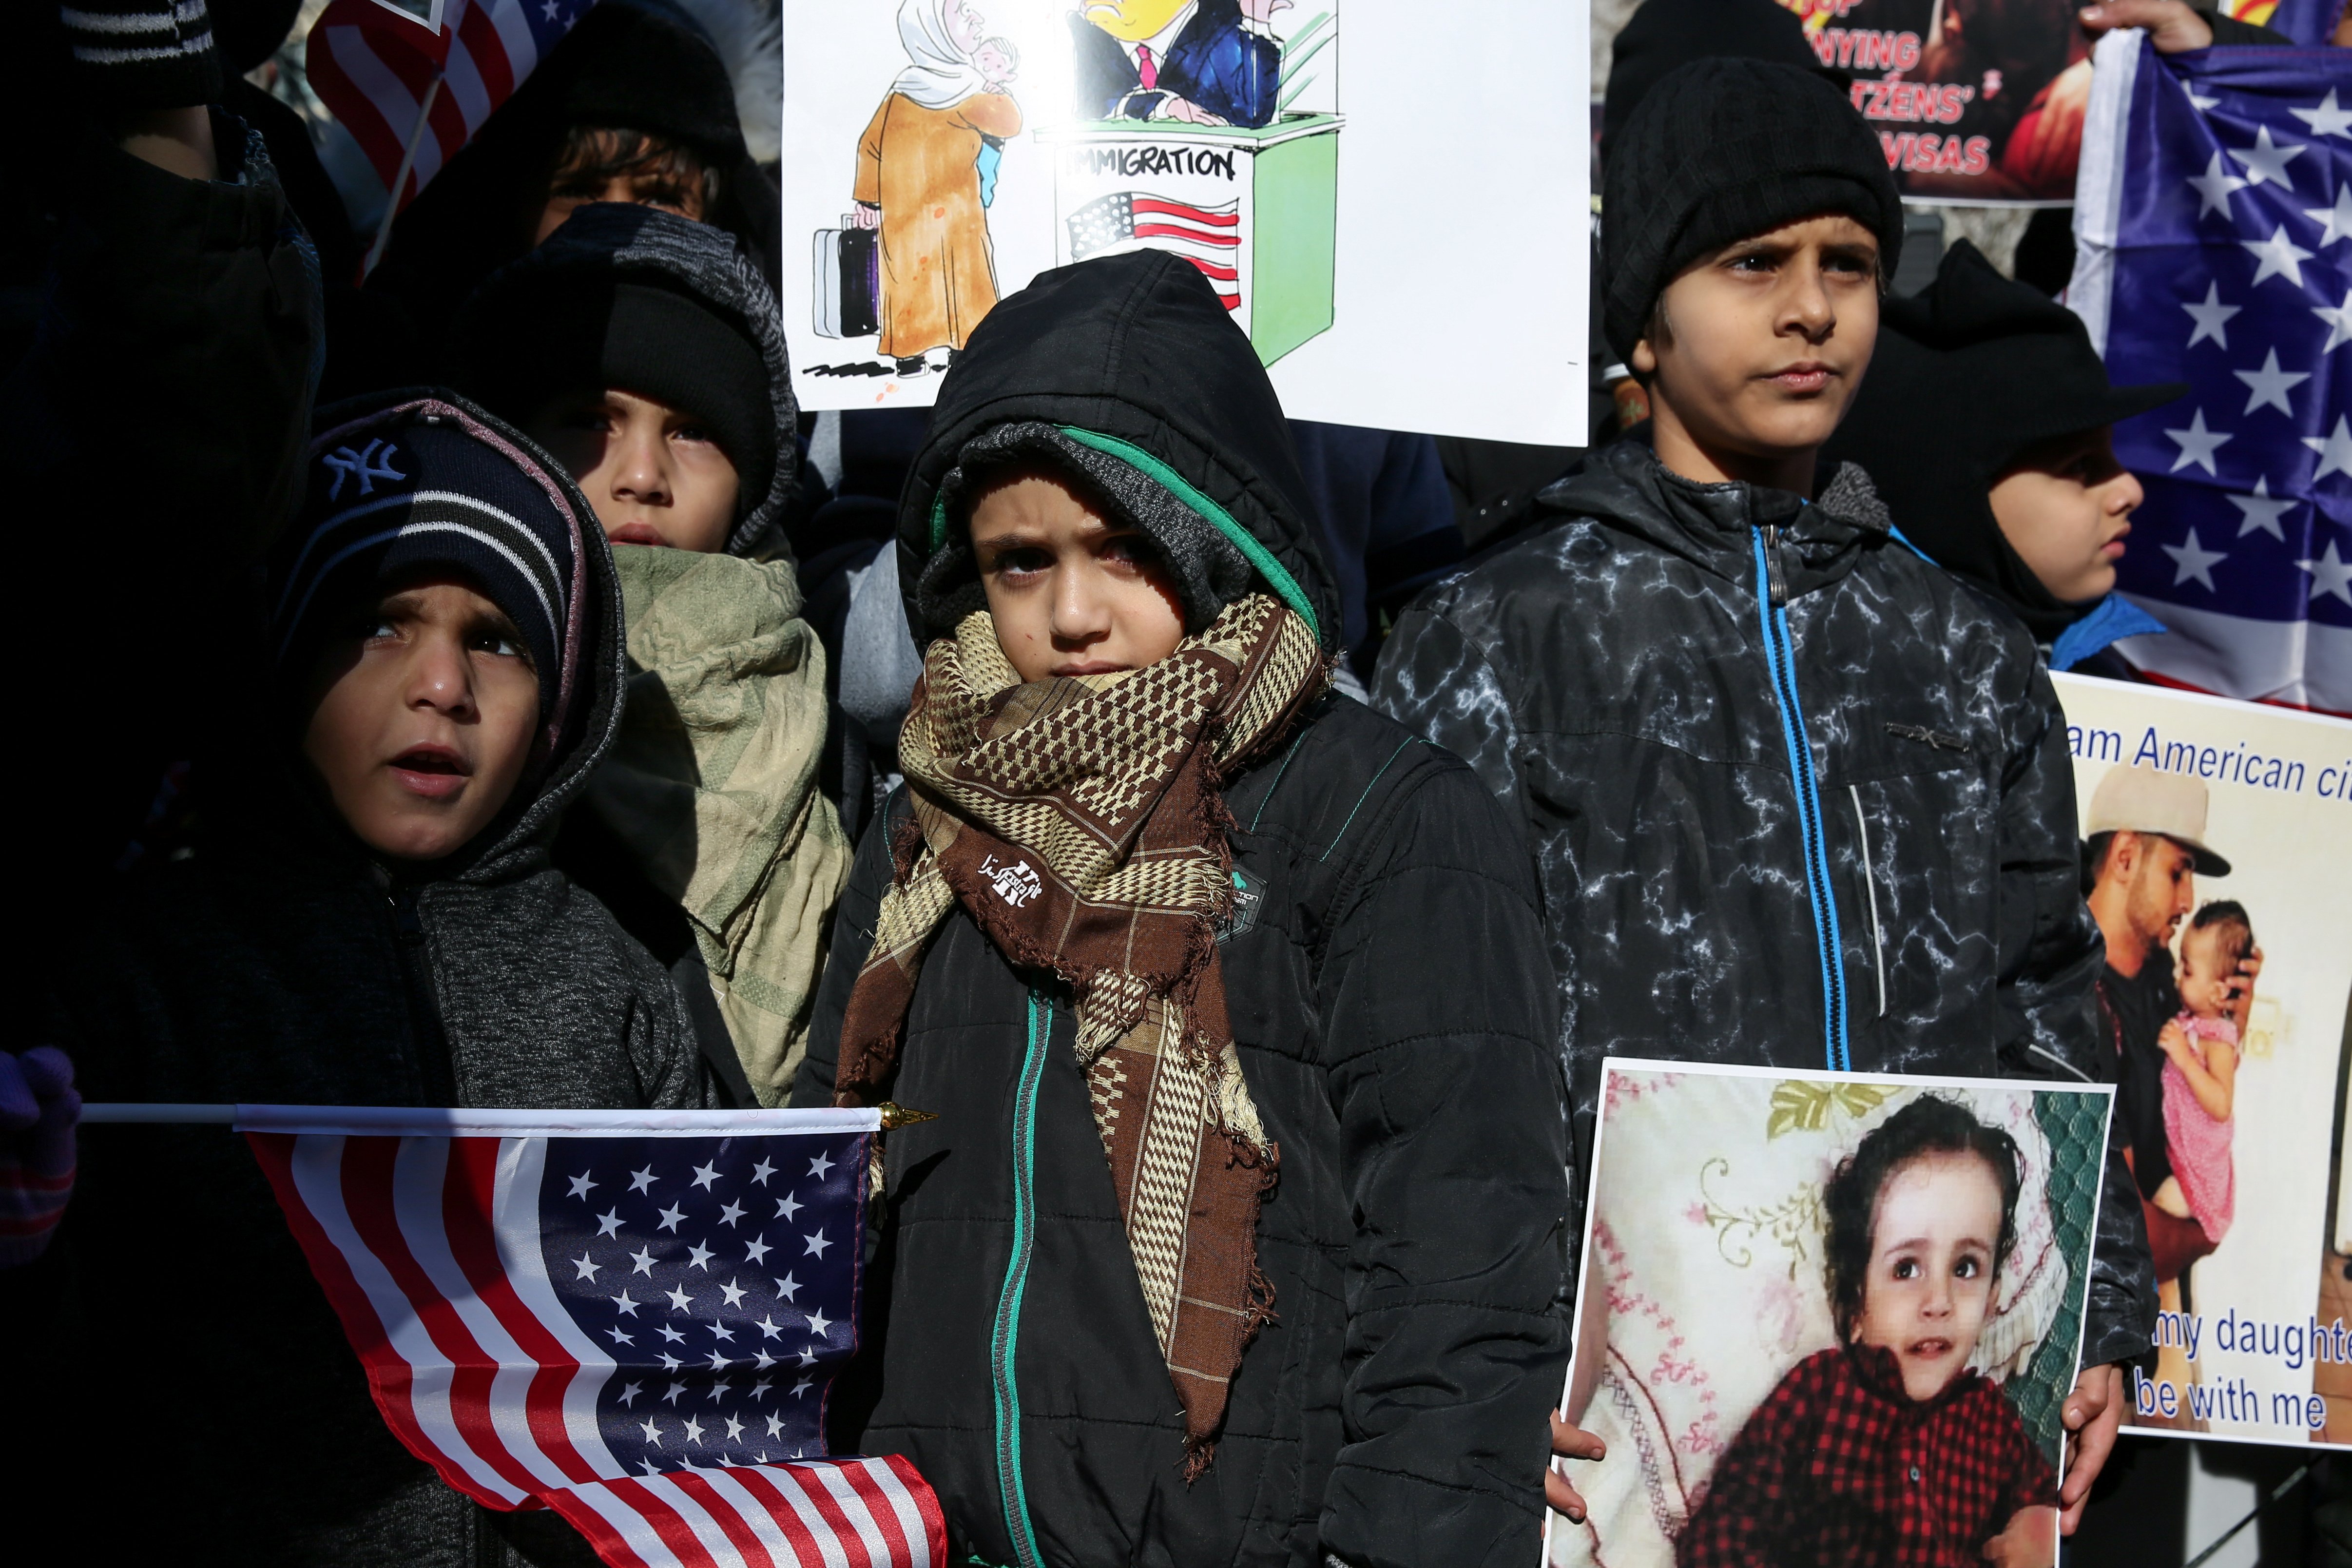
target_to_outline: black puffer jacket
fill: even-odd
[[[835,1447],[909,1455],[941,1495],[956,1554],[1000,1564],[1528,1564],[1536,1557],[1546,1411],[1561,1389],[1566,1139],[1534,893],[1507,823],[1471,771],[1359,703],[1327,695],[1273,759],[1226,783],[1240,905],[1221,948],[1232,1026],[1253,1098],[1281,1152],[1280,1180],[1260,1215],[1258,1260],[1274,1285],[1276,1318],[1246,1349],[1206,1474],[1183,1481],[1183,1417],[1148,1319],[1075,1049],[1072,1009],[1047,982],[1011,968],[960,910],[932,940],[909,1014],[894,1099],[940,1116],[887,1140],[887,1208],[863,1325],[866,1389],[835,1404]],[[1188,265],[1154,254],[1052,272],[990,315],[951,373],[902,511],[902,583],[919,576],[931,489],[971,435],[1001,420],[1048,419],[1132,440],[1225,510],[1304,591],[1329,647],[1337,623],[1286,432],[1253,351]],[[889,875],[890,828],[908,812],[903,790],[868,835],[845,897],[797,1102],[828,1102],[842,1019]]]
[[[1645,443],[1624,442],[1544,494],[1554,525],[1429,595],[1402,618],[1381,656],[1374,704],[1469,760],[1524,827],[1542,890],[1563,1012],[1580,1161],[1588,1156],[1601,1062],[1608,1055],[1902,1073],[2107,1079],[2112,1071],[2093,1028],[2091,989],[2104,950],[2079,889],[2074,802],[2063,713],[2031,640],[2010,616],[1895,541],[1865,476],[1848,464],[1816,504],[1746,484],[1697,485],[1665,471]],[[2111,1161],[2092,1288],[2085,1363],[2126,1360],[2147,1348],[2155,1293],[2137,1205],[2119,1157]],[[1775,680],[1801,714],[1809,782],[1800,776]],[[1768,599],[1785,608],[1779,677],[1765,629]]]
[[[218,767],[200,777],[205,805],[194,842],[127,881],[97,941],[57,974],[51,1036],[76,1060],[84,1096],[93,1100],[570,1108],[692,1107],[706,1103],[705,1072],[668,974],[546,858],[558,816],[609,747],[623,709],[621,610],[610,554],[583,500],[572,489],[590,578],[580,664],[593,680],[578,739],[464,864],[425,879],[393,881],[306,787],[270,788]],[[490,1515],[447,1489],[393,1438],[370,1398],[362,1372],[243,1142],[221,1127],[95,1127],[83,1131],[79,1185],[59,1233],[52,1289],[66,1293],[39,1362],[64,1382],[47,1393],[53,1428],[26,1493],[51,1498],[61,1518],[99,1521],[122,1561],[470,1568],[513,1560],[593,1564],[585,1544],[551,1513]],[[194,1425],[142,1479],[142,1507],[121,1509],[118,1479],[89,1457],[120,1446],[119,1412],[152,1405],[164,1385]]]

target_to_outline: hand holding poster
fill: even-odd
[[[2062,1404],[2074,1382],[2112,1090],[2103,1087],[1813,1073],[1612,1060],[1605,1067],[1579,1289],[1577,1348],[1562,1413],[1607,1442],[1608,1458],[1575,1477],[1591,1508],[1581,1524],[1550,1518],[1549,1562],[1625,1568],[1686,1568],[1751,1563],[2053,1563],[2057,1547]]]
[[[2058,676],[2091,857],[2090,904],[2106,937],[2108,963],[2100,982],[2101,1022],[2118,1051],[2117,1119],[2131,1152],[2163,1298],[2156,1376],[2136,1382],[2129,1422],[2137,1427],[2271,1443],[2352,1442],[2352,1208],[2342,1193],[2347,994],[2352,994],[2352,910],[2343,893],[2352,871],[2352,722],[2158,689]]]
[[[1583,441],[1589,240],[1586,7],[1517,1],[1456,18],[1389,0],[788,0],[784,144],[806,151],[785,178],[785,311],[814,335],[794,363],[801,406],[814,409],[929,405],[939,378],[998,300],[1048,268],[1130,248],[1166,248],[1191,260],[1267,363],[1287,412],[1296,417],[1552,444]]]

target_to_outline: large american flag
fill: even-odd
[[[757,1568],[930,1568],[944,1562],[944,1521],[935,1497],[906,1460],[828,1457],[823,1415],[831,1378],[855,1351],[867,1165],[875,1111],[532,1112],[242,1106],[236,1117],[366,1371],[373,1394],[394,1434],[457,1489],[492,1509],[555,1508],[616,1568],[746,1563]]]
[[[309,79],[329,109],[352,132],[392,198],[392,211],[404,206],[470,139],[588,9],[590,0],[331,0],[308,36],[305,58]],[[414,151],[405,177],[400,172],[414,135]],[[428,105],[424,133],[417,132],[420,107]]]
[[[1237,200],[1203,207],[1134,191],[1104,195],[1080,207],[1067,218],[1072,260],[1141,248],[1164,249],[1184,258],[1203,274],[1229,310],[1239,308],[1239,223]]]
[[[2085,320],[2116,384],[2188,382],[2188,396],[2117,427],[2116,452],[2147,489],[2120,572],[2119,591],[2171,629],[2116,645],[2127,658],[2156,679],[2210,692],[2352,713],[2352,52],[2326,48],[2227,48],[2163,57],[2134,31],[2112,34],[2097,47],[2076,203],[2077,267],[2066,298]]]

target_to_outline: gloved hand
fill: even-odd
[[[0,1051],[0,1268],[24,1264],[40,1256],[65,1209],[74,1184],[77,1162],[75,1131],[82,1103],[74,1087],[71,1059],[54,1047],[40,1047],[17,1057]]]

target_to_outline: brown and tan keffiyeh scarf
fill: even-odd
[[[846,1009],[836,1079],[839,1103],[865,1106],[884,1098],[928,941],[958,901],[1012,963],[1057,975],[1076,997],[1078,1052],[1157,1342],[1186,1412],[1190,1474],[1205,1464],[1244,1344],[1272,1310],[1271,1289],[1255,1264],[1255,1224],[1278,1161],[1247,1089],[1231,1036],[1214,931],[1233,896],[1221,779],[1276,744],[1328,680],[1328,665],[1307,622],[1262,593],[1237,600],[1167,658],[1137,670],[1022,684],[982,611],[932,645],[898,743],[921,838],[902,844],[872,947]]]

